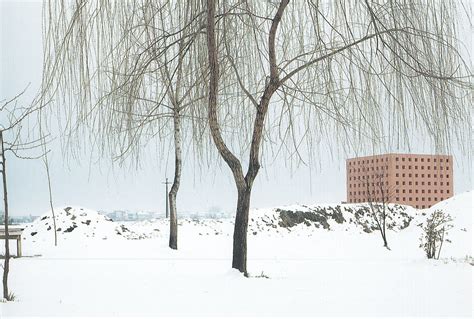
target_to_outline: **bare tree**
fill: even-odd
[[[146,145],[154,141],[161,145],[161,159],[167,149],[165,141],[170,140],[174,151],[174,180],[168,195],[170,204],[170,230],[169,247],[177,250],[177,197],[181,180],[183,156],[183,139],[189,139],[192,146],[201,144],[206,119],[200,116],[199,101],[203,100],[206,90],[202,89],[202,67],[192,56],[198,48],[194,46],[194,41],[202,27],[194,14],[199,5],[194,1],[153,1],[142,0],[111,3],[107,5],[82,0],[70,5],[53,1],[45,1],[45,64],[43,78],[43,95],[55,98],[66,110],[66,134],[72,149],[76,149],[87,128],[92,145],[97,145],[103,155],[110,156],[121,164],[127,159],[138,160]],[[69,54],[81,55],[81,59],[68,59]],[[80,91],[79,98],[71,93]],[[73,72],[64,72],[66,68]],[[184,124],[187,129],[183,132]]]
[[[336,143],[341,137],[351,145],[361,145],[358,141],[368,139],[379,145],[392,141],[409,140],[410,129],[424,127],[438,148],[447,145],[454,125],[446,124],[456,122],[463,128],[454,134],[468,132],[457,115],[466,113],[467,91],[473,86],[468,82],[470,74],[468,66],[459,54],[454,17],[458,12],[453,2],[418,2],[392,1],[385,3],[366,1],[319,1],[291,2],[284,0],[275,2],[241,1],[229,3],[207,0],[207,24],[206,28],[210,79],[208,116],[211,134],[220,154],[233,173],[238,195],[234,239],[232,267],[247,273],[247,230],[252,187],[259,170],[266,118],[271,120],[270,128],[275,127],[293,142],[293,156],[299,157],[301,145],[294,131],[298,123],[304,128],[302,136],[309,139],[308,146],[312,149],[311,136],[326,134]],[[244,113],[249,121],[248,160],[241,161],[227,144],[219,126],[219,111],[226,102],[219,98],[218,89],[222,82],[222,73],[234,80],[246,101]],[[232,67],[224,69],[220,67],[224,60]],[[268,110],[281,109],[278,117]],[[276,94],[280,98],[269,107]],[[248,66],[257,70],[247,73]],[[244,173],[242,162],[248,165]],[[303,120],[297,121],[299,113]],[[230,69],[234,76],[228,75]]]
[[[0,101],[0,112],[5,122],[0,124],[0,155],[3,192],[4,216],[5,238],[5,252],[3,270],[3,298],[9,301],[13,300],[13,294],[9,293],[8,284],[8,277],[10,268],[10,264],[9,233],[9,207],[7,181],[7,153],[11,153],[14,156],[21,159],[31,159],[38,158],[41,156],[27,157],[20,154],[23,152],[42,147],[43,139],[38,139],[27,141],[22,141],[21,131],[24,124],[33,113],[38,111],[44,106],[38,106],[20,107],[17,102],[24,93],[26,89],[9,100],[4,100]]]
[[[373,221],[375,222],[382,238],[385,248],[390,249],[388,245],[387,234],[387,217],[391,214],[393,214],[393,210],[388,206],[389,200],[393,197],[395,189],[394,187],[389,187],[387,178],[388,176],[385,170],[369,171],[369,167],[362,167],[363,172],[366,172],[359,181],[366,187],[366,197]]]
[[[446,213],[441,210],[436,210],[431,213],[431,215],[427,218],[426,222],[419,225],[423,231],[422,235],[420,239],[420,246],[425,252],[428,259],[439,259],[441,250],[445,240],[449,242],[445,237],[448,232],[453,226],[451,223],[452,219],[450,215]]]

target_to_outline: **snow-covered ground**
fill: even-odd
[[[59,232],[59,247],[53,247],[52,219],[49,212],[25,229],[23,247],[25,257],[11,260],[10,289],[16,296],[15,302],[0,303],[0,316],[132,316],[149,315],[172,316],[176,315],[195,316],[368,316],[392,315],[399,316],[472,316],[472,191],[444,201],[427,210],[418,210],[408,207],[397,207],[388,235],[390,251],[384,248],[379,234],[360,205],[331,205],[295,206],[252,210],[249,229],[248,278],[231,269],[233,220],[229,219],[213,220],[179,220],[179,251],[167,249],[168,225],[165,219],[123,224],[113,222],[93,211],[76,207],[56,209]],[[440,260],[427,260],[419,246],[420,224],[436,208],[451,213],[454,227],[449,234],[452,243],[445,243]]]

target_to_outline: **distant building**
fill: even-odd
[[[427,155],[405,154],[386,154],[346,159],[347,185],[347,203],[358,203],[371,201],[403,204],[419,208],[428,208],[438,202],[453,196],[453,158],[449,155]]]

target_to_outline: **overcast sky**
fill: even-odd
[[[52,147],[51,169],[55,206],[68,205],[78,205],[94,209],[137,209],[164,211],[165,190],[162,184],[166,175],[172,179],[173,166],[166,163],[155,161],[151,155],[140,169],[112,170],[110,165],[90,163],[88,157],[84,156],[81,161],[71,160],[66,162],[55,143]],[[31,83],[27,93],[22,100],[25,104],[29,103],[40,83],[42,63],[41,1],[14,1],[0,0],[0,69],[0,100],[14,96]],[[257,178],[252,196],[251,207],[265,207],[297,203],[304,204],[338,202],[345,200],[345,155],[322,152],[320,162],[308,167],[302,166],[298,169],[287,167],[283,160],[274,162],[271,166],[265,166]],[[220,168],[195,170],[189,159],[184,168],[182,184],[178,198],[178,211],[205,211],[214,206],[228,212],[234,211],[236,202],[236,194],[229,169],[224,165]],[[40,160],[22,160],[8,157],[8,181],[11,215],[38,215],[44,213],[49,207],[46,177],[44,167]],[[455,194],[472,189],[472,168],[467,156],[454,150],[455,163],[454,172]],[[428,153],[432,151],[426,143],[420,143],[411,150],[416,153]],[[392,152],[404,151],[393,149]]]

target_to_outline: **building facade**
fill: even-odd
[[[346,159],[347,191],[347,203],[376,202],[397,203],[411,206],[422,209],[430,207],[438,202],[453,196],[453,157],[448,155],[389,154],[369,156]]]

